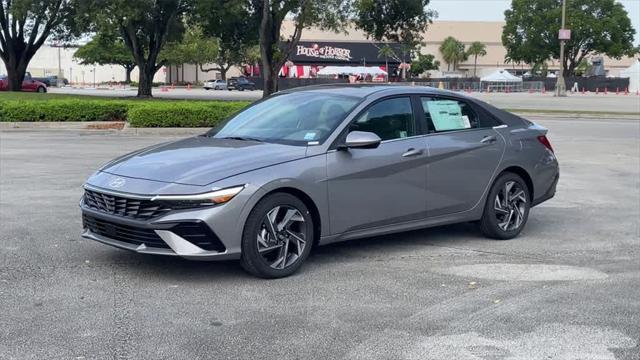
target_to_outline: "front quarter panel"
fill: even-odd
[[[264,196],[271,192],[287,188],[302,192],[311,198],[319,213],[321,221],[321,235],[329,234],[328,211],[326,173],[326,154],[321,154],[248,172],[221,180],[211,185],[219,188],[223,188],[246,184],[247,188],[240,193],[241,198],[234,198],[228,205],[241,206],[241,210],[235,214],[233,220],[222,225],[224,236],[234,237],[236,242],[240,243],[245,222],[251,211]],[[214,223],[218,220],[211,218]]]

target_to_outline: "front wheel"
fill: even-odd
[[[530,208],[530,197],[528,187],[522,178],[516,174],[512,173],[503,173],[495,182],[492,187],[487,199],[482,219],[480,221],[480,228],[483,234],[490,238],[501,240],[511,239],[517,236],[523,229],[527,221]]]
[[[40,93],[46,93],[47,91],[45,87],[41,86],[37,88],[37,92]]]
[[[302,201],[295,196],[285,193],[275,193],[264,198],[252,210],[245,224],[242,241],[241,265],[248,272],[259,277],[268,278],[278,278],[291,275],[298,270],[310,253],[313,242],[313,221],[308,209]]]

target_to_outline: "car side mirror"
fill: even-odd
[[[377,148],[380,144],[382,140],[379,136],[372,132],[352,131],[347,135],[344,146],[347,148],[357,148],[370,149]]]

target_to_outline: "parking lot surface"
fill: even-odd
[[[0,359],[528,359],[640,359],[640,121],[628,120],[591,120],[545,119],[538,122],[550,129],[549,137],[561,163],[561,177],[556,198],[531,210],[529,221],[521,236],[510,241],[485,240],[471,223],[353,241],[319,248],[296,276],[270,281],[253,278],[242,271],[237,262],[211,263],[139,255],[80,239],[81,221],[78,206],[83,180],[108,159],[135,149],[173,138],[169,136],[133,136],[101,131],[11,130],[0,133]]]

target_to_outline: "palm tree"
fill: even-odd
[[[391,57],[395,57],[396,55],[392,48],[387,44],[386,44],[381,48],[379,50],[378,55],[380,56],[384,56],[385,60],[385,70],[387,73],[386,80],[389,81],[389,75],[388,58]]]
[[[447,71],[451,71],[451,64],[453,64],[453,70],[455,71],[459,63],[467,60],[468,56],[465,50],[465,45],[453,37],[449,36],[444,40],[439,49],[439,50],[448,66]]]
[[[486,46],[486,45],[478,41],[476,41],[472,43],[467,51],[467,55],[470,56],[474,56],[474,79],[476,76],[477,62],[478,56],[482,57],[487,55]]]

